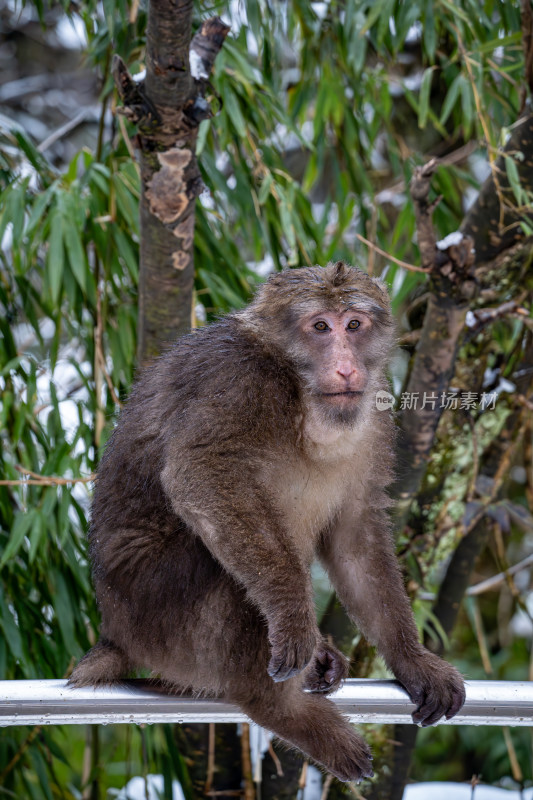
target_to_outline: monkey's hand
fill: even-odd
[[[452,718],[460,709],[463,705],[465,700],[465,691],[463,678],[454,667],[429,651],[423,649],[420,655],[400,668],[393,671],[408,693],[413,703],[417,706],[416,710],[412,715],[413,722],[422,726],[426,727],[436,723],[444,716],[448,719]]]
[[[268,673],[276,683],[284,681],[301,672],[310,662],[320,639],[314,618],[307,623],[297,627],[293,623],[287,626],[286,630],[280,627],[270,635],[271,657],[268,667]]]
[[[337,689],[348,674],[349,664],[349,660],[338,650],[332,645],[323,641],[315,652],[313,660],[307,669],[303,688],[313,692],[329,693]]]

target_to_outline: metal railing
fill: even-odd
[[[70,689],[64,680],[23,680],[19,681],[0,681],[0,726],[62,724],[93,724],[183,722],[247,722],[247,718],[236,706],[221,700],[195,698],[170,694],[155,682],[137,680],[124,682],[109,688]],[[533,682],[487,681],[466,681],[466,704],[453,719],[442,724],[492,725],[533,726]],[[411,714],[414,708],[405,691],[395,681],[387,680],[357,679],[348,681],[329,698],[355,723],[411,723]]]

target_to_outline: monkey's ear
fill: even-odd
[[[391,304],[391,299],[388,287],[386,283],[383,279],[377,277],[373,277],[372,279],[381,292],[383,299],[384,304],[386,308],[390,308]]]
[[[350,270],[346,263],[342,261],[338,261],[333,265],[333,269],[332,273],[331,278],[332,285],[336,287],[342,285],[346,281],[350,274]]]

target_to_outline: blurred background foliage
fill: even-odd
[[[196,287],[193,323],[197,325],[246,302],[256,282],[273,269],[345,259],[383,277],[389,285],[403,343],[390,372],[395,395],[401,393],[424,307],[425,275],[405,269],[360,241],[361,235],[402,261],[418,264],[414,211],[407,188],[414,166],[435,155],[444,160],[433,181],[434,194],[444,196],[433,217],[439,237],[456,230],[518,116],[524,100],[524,62],[519,0],[411,0],[328,0],[247,0],[213,3],[196,0],[195,23],[218,12],[233,28],[216,63],[210,100],[218,115],[202,124],[197,148],[206,188],[198,202],[195,244]],[[124,0],[48,3],[37,0],[0,0],[0,384],[1,390],[0,493],[0,678],[64,677],[95,638],[98,623],[85,546],[91,483],[101,450],[130,387],[135,370],[139,176],[134,158],[135,131],[114,112],[117,100],[110,73],[111,56],[118,52],[134,74],[142,71],[146,8]],[[445,413],[418,505],[399,544],[421,628],[428,622],[431,596],[459,539],[474,485],[517,404],[514,377],[531,351],[531,314],[495,317],[489,324],[465,331],[453,384],[463,390],[495,391],[497,399],[494,410],[464,409]],[[187,798],[196,793],[171,727],[96,729],[47,727],[6,729],[0,736],[0,796],[42,798],[111,798],[133,775],[163,774],[165,797],[172,797],[172,779],[179,779]],[[449,656],[469,678],[532,679],[530,563],[490,590],[467,597]],[[527,785],[533,780],[531,731],[449,727],[424,731],[415,754],[412,778],[466,780],[479,773],[484,781]],[[522,421],[497,498],[491,507],[487,545],[476,568],[476,583],[528,557],[533,540],[531,415]],[[501,280],[489,301],[493,307],[516,298],[527,310],[531,297],[531,269],[520,270],[518,280]],[[519,202],[526,204],[511,156],[507,170]],[[318,607],[327,606],[329,589],[317,575]],[[362,674],[382,674],[384,668],[372,661]],[[378,751],[383,733],[372,733]]]

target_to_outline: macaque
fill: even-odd
[[[417,707],[412,720],[425,726],[456,714],[465,700],[463,681],[457,670],[420,645],[415,622],[396,559],[387,511],[394,433],[389,413],[376,409],[376,391],[388,389],[384,373],[394,336],[389,300],[384,286],[361,270],[340,262],[326,266],[288,270],[271,276],[248,306],[181,339],[141,375],[103,456],[96,482],[89,539],[96,593],[102,617],[101,639],[76,667],[69,683],[75,686],[110,684],[137,668],[147,668],[175,690],[206,694],[236,703],[253,720],[310,757],[343,782],[373,775],[369,747],[325,695],[338,687],[347,674],[347,659],[321,636],[316,620],[309,566],[318,557],[352,620],[378,651]]]

